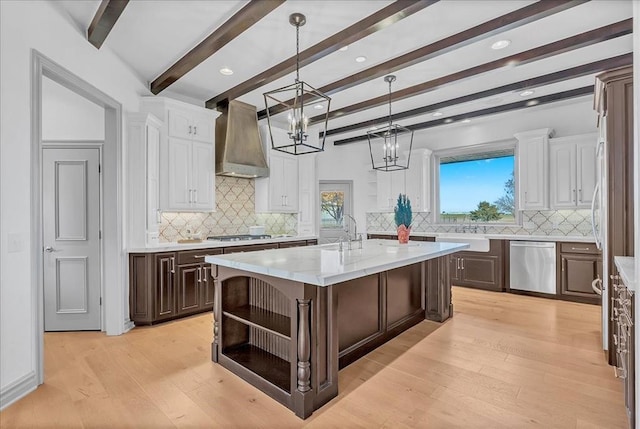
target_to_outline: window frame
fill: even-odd
[[[432,223],[438,226],[451,226],[451,223],[443,222],[441,218],[440,195],[440,160],[444,157],[466,155],[508,149],[512,149],[514,154],[514,202],[515,206],[514,219],[514,223],[498,222],[486,222],[474,221],[474,225],[487,226],[522,226],[522,220],[521,211],[519,207],[519,178],[518,169],[519,161],[517,139],[510,139],[508,140],[488,143],[440,150],[433,152],[432,157],[433,196]]]

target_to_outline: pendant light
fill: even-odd
[[[268,126],[273,149],[295,155],[319,152],[323,151],[328,120],[330,103],[330,98],[310,85],[300,80],[299,75],[299,30],[306,22],[306,17],[299,13],[294,13],[289,16],[289,23],[296,28],[296,75],[294,84],[264,93],[264,97],[267,115]],[[309,136],[308,130],[309,124],[309,117],[307,113],[316,105],[322,105],[325,112],[324,119],[317,131],[321,137]],[[274,130],[280,122],[286,130],[286,135]],[[281,115],[278,119],[277,115]]]
[[[392,122],[391,105],[391,85],[397,78],[393,75],[384,76],[384,81],[388,83],[389,89],[389,109],[388,124],[384,127],[372,129],[367,132],[367,136],[369,144],[372,166],[373,170],[388,171],[392,171],[408,169],[409,165],[413,139],[413,131],[407,128]]]

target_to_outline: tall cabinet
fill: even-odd
[[[164,97],[142,97],[142,111],[154,114],[163,122],[160,132],[160,209],[167,211],[215,211],[215,158],[214,141],[215,119],[221,114],[219,112]]]
[[[574,136],[552,139],[549,143],[550,173],[550,206],[552,210],[563,209],[590,208],[596,183],[596,158],[597,134],[584,134]]]
[[[549,179],[549,137],[553,134],[553,130],[549,128],[533,130],[515,134],[517,141],[517,160],[518,190],[517,195],[519,202],[518,206],[520,210],[535,210],[548,209],[549,205],[549,195],[548,191]]]

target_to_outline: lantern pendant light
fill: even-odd
[[[393,123],[391,109],[391,85],[397,78],[393,75],[384,76],[384,81],[388,83],[389,89],[389,113],[387,126],[370,130],[367,133],[370,151],[372,166],[373,170],[388,171],[392,171],[408,169],[410,160],[413,138],[413,131],[400,125]]]
[[[330,103],[330,97],[324,94],[299,78],[299,30],[306,22],[306,17],[299,13],[294,13],[289,16],[289,23],[296,28],[296,76],[294,84],[264,93],[264,97],[272,149],[295,155],[319,152],[323,151],[328,120]],[[312,111],[312,105],[323,105],[325,114],[314,118],[314,123],[320,125],[317,130],[320,137],[309,136],[310,119],[307,112]],[[286,130],[286,135],[276,126],[280,123]],[[282,115],[279,119],[276,115]]]

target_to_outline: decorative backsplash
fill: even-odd
[[[179,239],[188,238],[188,230],[194,232],[201,232],[204,236],[221,235],[248,234],[250,225],[264,225],[266,234],[276,235],[280,234],[297,235],[297,214],[285,214],[255,213],[255,185],[253,180],[243,179],[221,176],[216,176],[216,203],[217,211],[212,213],[204,212],[191,213],[187,212],[163,212],[160,228],[160,242],[174,242]]]
[[[477,233],[521,235],[579,236],[592,236],[591,219],[591,210],[558,210],[556,211],[522,211],[522,226],[516,225],[487,225],[480,224],[477,229]],[[460,222],[433,224],[429,219],[429,213],[414,213],[412,232],[427,232],[442,233],[461,232],[461,226],[466,225],[474,226],[474,222]],[[367,231],[395,231],[394,213],[375,213],[367,213]]]

